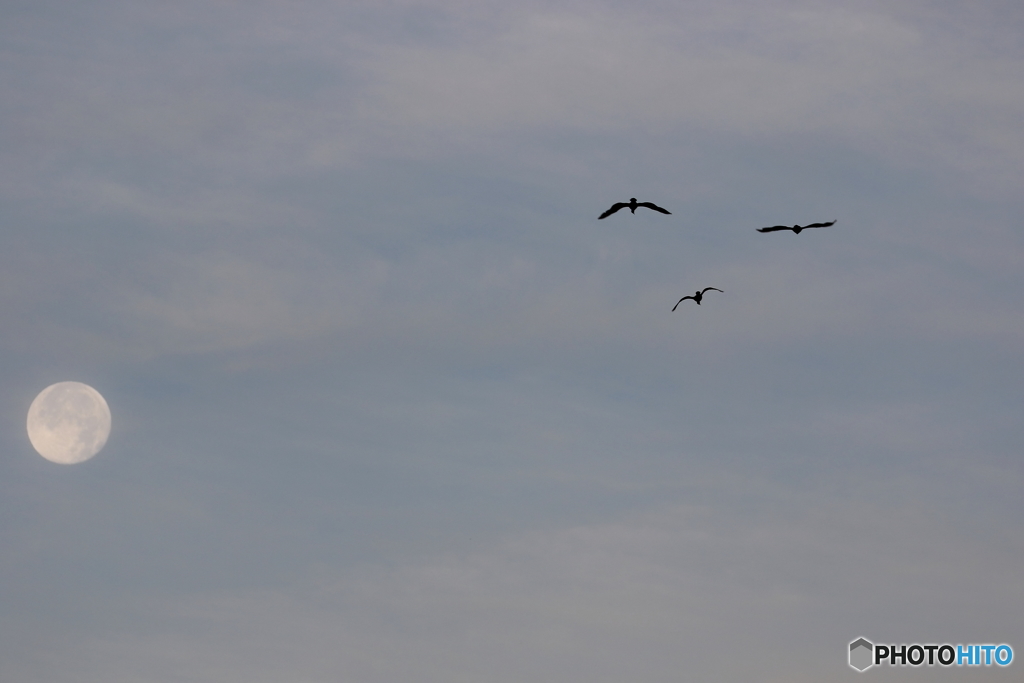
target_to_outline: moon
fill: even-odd
[[[111,413],[103,396],[91,386],[77,382],[69,381],[54,384],[44,389],[30,405],[27,420],[28,435],[34,449],[44,458],[58,464],[76,464],[90,459],[103,448],[109,435],[111,426]]]

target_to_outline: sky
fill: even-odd
[[[1024,462],[1024,227],[1024,6],[1013,2],[531,0],[158,2],[2,0],[0,21],[0,680],[21,683],[583,683],[699,681],[1016,680],[1021,666],[854,672],[847,664],[848,643],[1008,643],[1024,657]],[[107,447],[86,464],[57,466],[33,452],[24,423],[34,396],[58,381],[84,381],[105,396],[114,420]],[[673,212],[623,211],[598,222],[605,208],[635,196]],[[835,220],[829,229],[758,234],[756,227]],[[701,306],[678,298],[712,286]]]

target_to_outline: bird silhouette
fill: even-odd
[[[631,212],[635,214],[636,208],[643,207],[648,208],[666,214],[670,214],[669,211],[650,202],[637,202],[636,198],[631,198],[630,203],[614,203],[609,209],[599,216],[599,220],[609,216],[624,208],[629,208]]]
[[[718,289],[713,287],[708,287],[700,291],[696,291],[694,295],[682,297],[673,308],[672,311],[675,311],[679,304],[683,301],[689,299],[693,299],[700,306],[704,293],[710,290],[718,291],[724,293],[723,290]]]
[[[809,228],[814,228],[827,227],[835,224],[838,221],[834,220],[833,221],[824,223],[815,223],[803,226],[798,225],[790,226],[784,226],[780,225],[771,227],[760,228],[756,231],[764,233],[785,230],[790,230],[797,234],[798,234],[803,230]]]

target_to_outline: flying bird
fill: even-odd
[[[718,289],[713,287],[708,287],[700,291],[696,291],[694,295],[682,297],[673,308],[672,311],[675,311],[679,304],[683,301],[689,299],[693,299],[700,306],[704,293],[710,290],[718,291],[724,293],[723,290]]]
[[[635,214],[635,210],[640,207],[644,207],[666,214],[670,214],[669,211],[650,202],[637,202],[636,198],[631,198],[630,203],[614,203],[609,209],[599,216],[599,220],[609,216],[624,208],[629,208],[631,212]]]
[[[779,225],[771,227],[760,228],[756,231],[764,233],[785,230],[790,230],[797,234],[798,234],[803,230],[809,228],[815,228],[828,227],[835,224],[838,221],[834,220],[833,221],[824,223],[815,223],[803,226],[798,225],[790,226],[785,226]]]

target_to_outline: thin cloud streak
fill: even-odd
[[[139,599],[132,611],[145,628],[125,633],[125,622],[103,620],[98,633],[50,662],[56,670],[64,656],[76,659],[82,682],[99,681],[108,658],[124,663],[112,682],[172,676],[226,681],[272,681],[286,675],[298,680],[416,677],[426,681],[484,678],[512,682],[528,676],[569,681],[613,681],[629,675],[649,680],[677,680],[680,672],[736,680],[751,676],[808,681],[834,670],[829,644],[869,628],[881,638],[926,624],[928,638],[955,639],[966,622],[949,615],[960,607],[984,604],[987,629],[1012,628],[1014,594],[994,602],[980,586],[987,580],[1003,584],[1013,579],[1017,549],[982,545],[965,530],[951,532],[947,513],[937,512],[934,499],[879,508],[841,494],[828,501],[788,490],[746,488],[742,505],[757,521],[742,520],[731,510],[738,502],[673,506],[613,522],[535,532],[466,554],[435,557],[421,564],[393,568],[371,567],[341,579],[322,566],[287,591],[257,591],[204,594],[187,600]],[[788,658],[771,654],[797,639],[805,645],[804,657]],[[722,641],[745,644],[731,657],[722,659],[717,648]],[[878,581],[899,589],[900,599],[878,595]],[[969,573],[977,579],[965,588],[961,578]],[[924,598],[934,603],[928,611],[919,610]],[[672,652],[652,659],[651,652]]]

